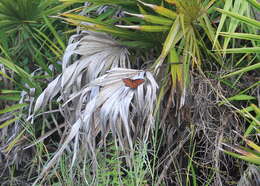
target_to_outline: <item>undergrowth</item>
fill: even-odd
[[[260,115],[259,70],[260,66],[259,31],[260,26],[258,16],[260,9],[260,4],[254,0],[239,1],[197,0],[154,0],[134,1],[106,0],[102,1],[60,0],[45,1],[13,0],[2,0],[0,4],[0,156],[0,185],[143,185],[185,185],[201,186],[228,185],[249,186],[260,185],[260,155],[259,137]]]

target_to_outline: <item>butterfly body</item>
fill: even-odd
[[[142,79],[134,79],[134,80],[129,78],[125,78],[121,80],[124,82],[125,86],[135,89],[136,88],[140,85],[146,80]]]

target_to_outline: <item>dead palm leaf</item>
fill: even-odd
[[[156,91],[158,87],[151,73],[146,71],[121,68],[113,68],[104,75],[92,81],[77,94],[70,98],[63,106],[69,105],[75,98],[78,104],[76,106],[77,109],[75,113],[78,119],[73,123],[65,140],[62,145],[45,167],[35,183],[39,181],[48,170],[51,167],[57,162],[63,152],[74,139],[74,152],[72,164],[73,165],[78,154],[79,143],[82,149],[87,149],[91,158],[95,161],[95,145],[104,143],[107,137],[111,134],[125,152],[129,153],[133,152],[133,142],[137,137],[146,142],[151,128],[154,124],[153,111],[153,107],[156,100]],[[128,78],[134,81],[138,79],[143,79],[144,81],[135,88],[127,87],[123,80]],[[101,139],[98,140],[97,136],[101,135]]]
[[[68,46],[64,55],[62,66],[63,66],[63,73],[54,79],[37,99],[34,111],[38,111],[39,109],[43,107],[56,96],[59,92],[63,93],[59,100],[66,101],[67,97],[64,95],[68,93],[70,94],[78,91],[87,83],[101,75],[111,68],[120,67],[126,68],[125,67],[129,66],[128,52],[127,49],[118,44],[118,43],[106,34],[96,33],[92,32],[88,32],[87,34],[72,36],[71,42]],[[79,59],[75,61],[73,58],[78,57],[79,55]],[[83,37],[78,41],[76,41],[78,37]]]

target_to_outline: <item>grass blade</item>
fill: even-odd
[[[25,104],[16,104],[1,110],[0,109],[0,114],[4,114],[5,113],[14,111],[22,108],[28,105],[24,103]]]
[[[253,70],[256,70],[260,68],[260,63],[258,63],[247,67],[245,67],[242,69],[228,74],[221,77],[221,78],[225,78],[229,77],[242,73]]]

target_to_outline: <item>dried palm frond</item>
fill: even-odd
[[[117,43],[116,41],[106,34],[90,32],[85,32],[79,35],[72,36],[69,44],[64,55],[62,64],[63,70],[62,74],[58,75],[47,87],[38,98],[36,101],[34,109],[34,114],[28,118],[28,120],[33,119],[37,111],[45,106],[58,94],[60,94],[57,100],[65,105],[60,110],[62,115],[63,115],[69,129],[69,134],[62,146],[49,163],[43,172],[47,171],[57,159],[75,136],[76,136],[74,144],[74,161],[77,153],[78,146],[83,139],[90,142],[88,144],[93,144],[89,141],[95,141],[95,139],[90,139],[88,133],[89,127],[97,123],[91,118],[89,118],[88,126],[82,125],[87,116],[91,116],[96,108],[93,99],[96,100],[99,92],[99,86],[93,80],[102,75],[112,68],[122,67],[124,68],[129,66],[128,52],[126,48]],[[81,139],[78,131],[85,129],[86,135],[85,133]],[[90,112],[84,114],[83,107],[87,105]],[[91,151],[94,155],[94,147],[91,147]],[[146,90],[151,92],[150,88]],[[148,75],[149,79],[151,75]]]
[[[60,100],[66,101],[66,94],[75,92],[79,90],[87,83],[101,75],[111,68],[120,67],[124,68],[129,66],[128,51],[109,36],[106,34],[90,32],[87,32],[87,34],[80,35],[76,35],[72,37],[70,43],[67,48],[64,55],[62,64],[63,68],[63,73],[61,74],[53,80],[38,98],[35,107],[35,111],[44,106],[60,92],[64,93],[60,96]],[[79,59],[75,61],[73,58],[79,57]],[[75,41],[79,38],[77,37],[82,37],[79,41]]]
[[[76,111],[77,118],[76,122],[72,124],[71,128],[67,137],[60,148],[51,160],[43,170],[41,174],[35,183],[43,176],[50,167],[54,165],[70,142],[74,139],[74,151],[72,165],[74,164],[79,150],[79,144],[81,144],[81,149],[85,149],[95,161],[95,148],[96,144],[101,145],[105,143],[107,137],[111,134],[125,152],[130,154],[133,149],[133,141],[137,138],[146,141],[148,137],[150,129],[154,126],[153,107],[156,100],[156,96],[157,84],[150,72],[139,70],[120,68],[114,68],[106,73],[106,74],[92,81],[78,93],[72,97],[66,102],[64,106],[68,106],[75,99],[77,100]],[[133,81],[137,79],[142,79],[143,81],[136,88],[132,88],[126,85],[123,81],[127,78]],[[96,137],[101,136],[101,138]]]

